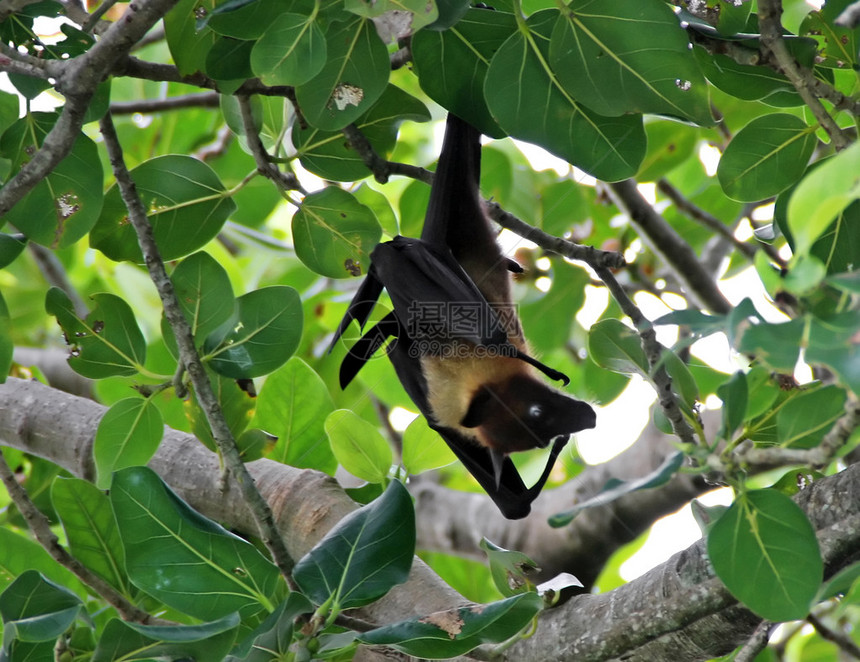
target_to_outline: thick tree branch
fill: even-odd
[[[195,393],[209,425],[213,437],[227,468],[239,486],[256,522],[259,534],[285,578],[289,579],[293,563],[274,521],[270,506],[258,490],[242,459],[236,442],[225,419],[196,349],[191,328],[182,310],[160,255],[145,209],[123,159],[123,154],[109,111],[100,122],[101,131],[123,201],[129,213],[129,219],[135,230],[149,273],[162,301],[165,316],[175,336],[182,364],[190,377]]]

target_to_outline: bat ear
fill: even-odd
[[[491,393],[486,388],[481,387],[474,396],[464,417],[459,424],[467,428],[474,428],[480,426],[489,418],[490,414],[489,410],[493,400]]]

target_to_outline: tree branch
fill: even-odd
[[[761,46],[766,55],[772,56],[778,68],[789,80],[823,129],[827,132],[837,150],[841,150],[853,143],[850,139],[839,127],[824,107],[813,89],[817,87],[813,73],[797,63],[789,51],[783,39],[783,30],[781,22],[782,6],[781,0],[760,0],[758,7],[759,28],[761,32]]]
[[[240,94],[237,98],[239,104],[245,138],[254,158],[258,172],[276,184],[282,191],[297,190],[305,193],[301,184],[292,172],[282,172],[272,161],[259,136],[248,97]]]
[[[161,99],[143,99],[125,102],[111,102],[110,109],[112,115],[117,115],[137,113],[154,113],[193,107],[218,108],[220,96],[217,92],[202,92]]]
[[[353,123],[341,130],[349,143],[373,174],[376,181],[382,184],[387,183],[391,175],[401,175],[413,178],[428,184],[432,184],[433,173],[421,167],[403,163],[388,161],[379,156],[365,136],[358,129]]]

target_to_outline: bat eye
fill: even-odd
[[[531,404],[528,409],[528,414],[529,418],[534,419],[539,419],[543,414],[543,407],[539,404]]]

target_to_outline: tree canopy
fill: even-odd
[[[368,660],[420,658],[539,660],[834,660],[859,657],[860,538],[860,206],[858,126],[860,2],[827,0],[819,8],[798,0],[497,0],[491,7],[462,0],[133,0],[129,4],[72,0],[0,0],[0,71],[8,74],[0,104],[0,467],[0,574],[1,660]],[[507,522],[419,415],[398,381],[383,352],[343,391],[336,374],[349,342],[327,347],[378,241],[420,234],[436,157],[433,135],[447,111],[462,117],[485,133],[481,187],[488,214],[524,270],[514,290],[526,335],[541,360],[571,376],[568,392],[601,408],[617,399],[634,378],[652,386],[657,400],[636,443],[607,462],[589,465],[571,443],[527,520]],[[701,527],[702,540],[635,580],[623,580],[618,567],[638,549],[655,521],[689,503]],[[515,455],[522,475],[537,477],[547,456],[538,451]],[[732,489],[731,506],[706,507],[696,498],[724,485]],[[723,337],[733,369],[701,350],[708,337]],[[739,277],[745,292],[731,295],[726,284]]]

